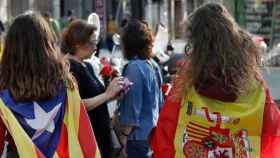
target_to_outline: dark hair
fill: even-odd
[[[74,54],[76,51],[76,46],[79,45],[83,45],[90,41],[91,35],[97,30],[95,26],[84,21],[80,20],[74,20],[74,21],[70,23],[70,24],[65,30],[62,35],[61,50],[64,54],[68,54],[67,53],[74,55]]]
[[[121,40],[123,48],[124,57],[128,59],[130,59],[136,56],[140,58],[141,59],[146,59],[151,58],[152,52],[153,41],[153,37],[152,33],[147,24],[138,20],[134,19],[128,22],[123,28],[121,34]]]
[[[129,19],[125,18],[121,21],[120,26],[120,28],[122,28],[126,26],[128,22],[128,20]]]
[[[67,10],[67,16],[72,16],[74,14],[74,10]]]
[[[240,94],[248,91],[249,86],[245,86],[253,80],[259,75],[260,55],[259,51],[250,34],[239,27],[223,5],[218,3],[209,3],[202,6],[189,16],[187,24],[187,30],[189,41],[192,47],[191,53],[189,57],[190,61],[182,70],[181,72],[185,78],[182,84],[185,90],[194,85],[197,88],[208,84],[210,79],[212,82],[219,83],[225,86],[229,92],[239,96]]]
[[[55,96],[58,90],[58,86],[61,86],[69,74],[63,61],[58,59],[58,53],[55,48],[54,42],[54,38],[46,21],[37,13],[29,12],[16,17],[7,34],[2,58],[0,66],[0,90],[9,89],[14,99],[18,101],[37,100],[46,99]]]
[[[42,12],[41,15],[45,18],[51,18],[52,16],[50,12]]]

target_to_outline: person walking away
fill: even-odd
[[[203,158],[212,157],[216,157],[231,158],[235,157],[246,158],[278,158],[280,149],[280,115],[279,110],[270,95],[267,86],[262,78],[260,68],[260,53],[250,34],[238,26],[233,18],[222,4],[216,3],[207,3],[196,10],[188,17],[187,26],[187,38],[192,46],[188,59],[186,63],[178,74],[175,85],[162,110],[156,127],[151,134],[150,141],[155,158],[176,158],[180,157],[191,158],[199,157]]]
[[[146,23],[136,20],[132,20],[122,29],[121,36],[121,42],[122,44],[124,57],[129,61],[123,71],[123,76],[128,78],[133,84],[128,92],[120,101],[120,123],[123,127],[121,133],[121,141],[124,146],[123,153],[125,155],[129,158],[150,158],[151,156],[150,148],[148,144],[148,135],[151,129],[156,125],[160,109],[163,102],[163,97],[161,89],[162,83],[162,78],[159,66],[151,58],[153,42],[153,36],[151,31]]]
[[[8,31],[6,37],[3,55],[0,65],[0,130],[0,152],[2,155],[5,140],[8,140],[7,158],[14,158],[18,157],[25,158],[50,158],[54,157],[67,158],[98,158],[100,157],[93,132],[83,103],[80,98],[76,84],[73,79],[65,62],[63,61],[55,47],[55,43],[53,35],[47,23],[40,14],[32,12],[27,12],[16,17]]]

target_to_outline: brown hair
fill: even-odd
[[[199,8],[192,14],[190,16],[187,23],[187,30],[189,42],[192,48],[191,53],[189,57],[190,61],[179,73],[184,78],[181,84],[185,86],[178,86],[183,88],[184,93],[180,94],[186,94],[189,88],[195,85],[196,89],[209,83],[209,80],[219,83],[227,87],[229,91],[237,96],[248,91],[247,83],[255,79],[259,75],[260,55],[259,51],[257,47],[249,34],[238,26],[223,5],[218,3],[208,3]]]
[[[9,89],[14,99],[18,101],[23,101],[47,99],[56,95],[58,90],[58,87],[61,86],[67,77],[68,72],[63,61],[58,59],[58,52],[55,50],[54,41],[51,31],[47,23],[38,13],[28,12],[17,17],[12,24],[7,34],[2,58],[0,66],[0,90]]]
[[[128,22],[123,28],[121,34],[121,40],[123,48],[124,57],[128,59],[130,59],[134,57],[138,57],[141,59],[147,59],[151,58],[152,52],[153,41],[153,37],[152,33],[147,24],[138,20],[134,19]]]
[[[74,54],[76,51],[76,46],[79,45],[81,46],[85,44],[89,41],[90,41],[91,35],[96,31],[96,27],[94,25],[86,23],[85,21],[81,20],[74,20],[74,21],[70,23],[69,27],[64,31],[62,36],[61,51],[65,54],[70,53],[68,54],[74,55]]]

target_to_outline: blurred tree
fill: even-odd
[[[235,5],[235,9],[234,14],[235,19],[240,26],[244,28],[245,28],[246,24],[246,20],[245,9],[246,11],[245,4],[245,0],[234,0],[235,4],[233,5]]]

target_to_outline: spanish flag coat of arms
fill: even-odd
[[[180,100],[176,100],[168,98],[161,112],[157,126],[153,131],[151,135],[151,145],[155,158],[280,158],[280,114],[277,106],[270,96],[267,87],[258,81],[252,82],[253,87],[251,91],[238,98],[233,102],[225,102],[201,95],[193,88],[188,93],[185,97]]]

